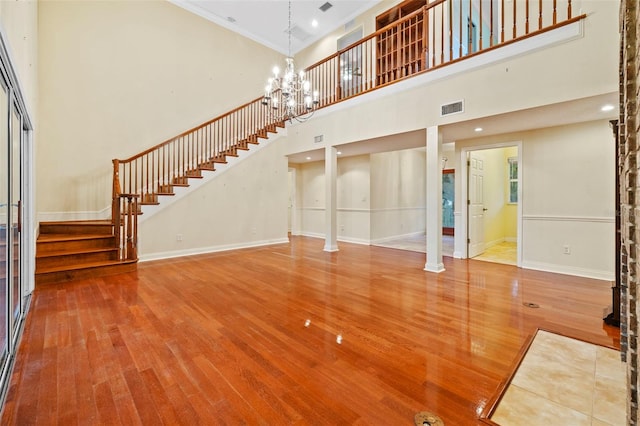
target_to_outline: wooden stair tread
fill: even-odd
[[[103,239],[114,238],[114,236],[109,234],[46,234],[48,233],[43,234],[41,233],[38,237],[37,242],[47,242],[70,241],[84,240],[99,239]]]
[[[81,263],[73,265],[56,266],[52,267],[36,268],[35,275],[42,274],[69,271],[97,268],[102,267],[109,266],[124,265],[137,263],[137,260],[106,260],[102,261]]]
[[[112,225],[111,220],[76,220],[72,221],[43,221],[39,224],[48,225],[72,225],[72,226],[76,225],[80,226],[81,225]]]
[[[47,258],[59,256],[68,256],[85,254],[98,253],[109,252],[113,251],[117,252],[119,248],[112,247],[114,248],[94,248],[90,249],[90,248],[79,250],[64,250],[54,251],[46,253],[36,254],[36,259]]]

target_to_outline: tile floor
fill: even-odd
[[[504,241],[486,249],[483,253],[473,258],[473,259],[513,265],[517,265],[517,243]]]
[[[490,419],[502,426],[513,426],[541,424],[587,426],[622,426],[626,424],[626,369],[617,350],[602,347],[540,330],[534,340],[493,415]]]

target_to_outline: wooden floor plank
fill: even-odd
[[[342,243],[338,253],[323,252],[321,240],[293,236],[288,244],[142,263],[136,272],[38,287],[33,295],[0,423],[9,425],[50,424],[411,424],[416,411],[433,411],[448,424],[473,426],[510,373],[523,345],[538,327],[606,346],[619,347],[619,330],[603,325],[601,310],[611,302],[609,282],[528,270],[486,262],[444,258],[446,271],[437,275],[423,271],[425,254]],[[536,310],[524,305],[529,302],[540,305]]]

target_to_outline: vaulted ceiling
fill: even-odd
[[[173,3],[216,23],[286,55],[290,53],[293,55],[339,27],[344,25],[382,0],[291,0],[291,49],[289,53],[288,32],[289,2],[280,0],[169,0]],[[312,26],[315,19],[317,26]]]

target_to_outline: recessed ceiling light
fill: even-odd
[[[341,155],[343,153],[341,151],[337,151],[337,155]]]
[[[311,160],[311,157],[307,156],[309,157],[306,157],[306,160]]]
[[[311,23],[312,27],[316,28],[317,26],[318,28],[318,21],[315,19],[313,19]]]
[[[606,112],[614,110],[614,106],[610,104],[606,104],[608,105],[604,105],[601,109],[601,111]]]
[[[481,127],[477,127],[473,130],[476,132],[480,132],[483,131],[483,128]]]

